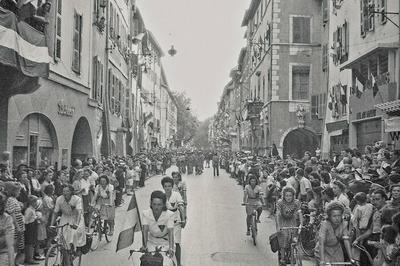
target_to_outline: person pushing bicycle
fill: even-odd
[[[244,190],[244,194],[243,203],[246,204],[246,212],[247,216],[246,220],[247,228],[247,235],[251,235],[250,234],[251,219],[255,209],[257,212],[257,220],[258,224],[260,222],[260,218],[262,211],[262,206],[264,206],[265,205],[262,193],[262,188],[258,185],[258,181],[257,177],[252,174],[248,174],[248,186],[247,184]]]

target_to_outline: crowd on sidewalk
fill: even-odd
[[[258,156],[240,152],[223,152],[219,154],[220,166],[230,173],[241,185],[245,186],[249,177],[256,176],[262,189],[266,204],[270,215],[276,217],[277,229],[288,224],[300,226],[300,242],[306,254],[314,257],[318,266],[328,262],[340,262],[349,261],[363,265],[400,265],[400,245],[400,151],[390,149],[380,141],[366,147],[363,152],[356,149],[346,149],[334,154],[329,158],[321,158],[319,150],[305,152],[303,158],[297,158],[289,155],[284,158],[277,156]],[[278,234],[280,245],[288,245],[287,234]]]
[[[35,169],[23,164],[16,166],[12,169],[8,160],[9,156],[7,152],[3,152],[0,164],[0,265],[33,265],[44,259],[47,251],[56,235],[51,226],[58,222],[62,224],[68,223],[74,226],[64,232],[65,239],[77,252],[86,245],[86,233],[88,229],[92,208],[98,208],[103,219],[109,222],[111,229],[108,234],[113,235],[115,208],[120,206],[123,202],[123,193],[132,194],[133,190],[144,186],[147,177],[158,174],[163,174],[170,165],[172,152],[164,149],[151,150],[153,151],[139,153],[133,156],[124,157],[114,156],[106,158],[88,158],[84,160],[74,159],[71,167],[52,165],[47,165],[40,169]]]

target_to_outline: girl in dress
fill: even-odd
[[[100,210],[100,215],[101,219],[108,223],[110,228],[109,235],[113,235],[114,231],[115,208],[114,201],[114,187],[110,183],[108,178],[105,174],[99,177],[99,185],[96,186],[95,191],[94,197],[93,197],[91,205],[96,207],[96,209]]]

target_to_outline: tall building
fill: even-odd
[[[258,152],[263,151],[269,155],[274,144],[281,156],[291,155],[302,156],[305,151],[315,151],[319,146],[322,133],[322,117],[316,116],[314,110],[317,98],[323,103],[323,96],[321,80],[321,1],[297,0],[253,0],[245,14],[242,26],[246,26],[247,52],[250,59],[250,96],[247,105],[247,113],[246,118],[250,121]]]
[[[161,82],[161,60],[162,52],[154,37],[144,26],[134,0],[121,1],[117,0],[104,1],[100,0],[83,1],[73,0],[62,0],[46,1],[36,0],[27,4],[27,8],[36,7],[36,13],[49,23],[32,23],[30,18],[25,21],[17,16],[18,6],[0,6],[0,24],[10,30],[0,32],[3,36],[11,31],[15,32],[13,46],[5,42],[5,38],[0,38],[0,81],[0,152],[9,151],[11,155],[10,161],[15,168],[22,163],[37,169],[57,164],[58,170],[63,166],[69,166],[73,159],[114,155],[126,156],[139,150],[139,129],[143,128],[142,122],[146,119],[154,125],[147,135],[153,134],[158,139],[148,138],[147,148],[154,147],[153,142],[160,143],[166,146],[176,128],[176,105],[166,82]],[[161,96],[167,100],[170,117],[162,116]],[[161,124],[166,128],[161,137]],[[142,98],[149,99],[145,103]]]
[[[360,1],[324,1],[324,21],[329,31],[329,43],[324,50],[324,60],[328,62],[329,70],[328,104],[326,110],[326,124],[323,145],[323,152],[326,156],[348,147],[359,149],[362,153],[366,146],[382,140],[394,149],[400,148],[397,136],[400,129],[400,124],[398,117],[400,108],[399,95],[399,30],[388,13],[399,13],[399,2],[382,0],[376,1],[358,0]]]

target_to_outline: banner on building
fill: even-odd
[[[387,133],[392,132],[396,132],[400,131],[400,117],[395,117],[391,118],[385,119],[385,132]]]
[[[48,77],[50,58],[46,42],[45,35],[32,27],[23,21],[19,21],[14,13],[0,7],[0,63],[17,69],[25,75],[31,77]]]

